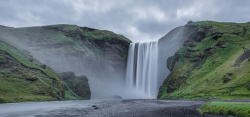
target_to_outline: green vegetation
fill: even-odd
[[[4,45],[0,44],[0,79],[0,103],[12,102],[35,101],[61,100],[63,100],[64,96],[64,89],[61,81],[57,74],[52,71],[52,69],[48,68],[44,69],[32,63],[26,59],[20,56]]]
[[[250,103],[244,102],[209,102],[205,103],[199,110],[200,110],[202,114],[211,114],[224,115],[231,116],[246,117],[250,116]]]
[[[233,99],[244,98],[249,99],[250,95],[249,85],[250,83],[250,65],[248,60],[250,56],[249,52],[250,44],[250,23],[236,24],[238,23],[221,23],[209,21],[204,21],[202,22],[193,22],[185,25],[187,41],[185,42],[183,47],[175,53],[176,54],[168,59],[168,67],[171,71],[168,77],[160,88],[158,95],[158,98],[163,99],[167,98],[182,99],[212,99],[216,98],[223,99]]]
[[[100,30],[86,27],[80,27],[76,25],[70,25],[61,24],[57,25],[41,26],[36,27],[14,28],[10,28],[0,27],[0,49],[1,53],[0,60],[0,81],[1,79],[0,88],[0,98],[1,102],[8,102],[49,100],[90,99],[90,90],[88,91],[89,87],[83,87],[88,86],[88,82],[86,76],[75,76],[69,81],[61,79],[51,68],[58,72],[66,70],[73,71],[78,74],[82,73],[83,69],[85,73],[94,72],[98,72],[100,75],[96,77],[106,75],[107,78],[112,77],[113,70],[119,74],[123,74],[123,70],[119,69],[111,69],[124,67],[125,70],[127,56],[130,40],[121,35],[116,34],[112,32],[104,30]],[[78,92],[84,90],[80,88],[86,88],[85,93],[89,93],[86,97]],[[39,62],[40,60],[43,64]]]

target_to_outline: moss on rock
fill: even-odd
[[[90,99],[91,95],[90,88],[89,86],[87,77],[83,75],[81,76],[77,76],[72,72],[64,72],[59,74],[62,80],[64,81],[66,89],[65,94],[66,99]]]

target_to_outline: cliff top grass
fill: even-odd
[[[118,39],[116,40],[120,40],[130,43],[131,43],[133,42],[122,35],[116,34],[110,31],[105,30],[101,30],[87,27],[80,27],[76,25],[60,24],[55,25],[43,26],[43,28],[44,26],[47,30],[48,28],[58,30],[69,33],[73,33],[74,36],[74,32],[76,34],[82,33],[85,37],[94,39],[103,40],[110,40],[114,39],[114,40]],[[40,27],[35,27],[38,28]]]

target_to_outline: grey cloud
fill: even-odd
[[[14,27],[35,26],[39,25],[62,24],[75,24],[81,26],[86,26],[106,30],[110,30],[116,33],[122,34],[133,41],[148,41],[156,40],[163,36],[173,28],[184,24],[189,20],[199,21],[200,20],[206,20],[240,22],[245,22],[249,21],[250,16],[248,15],[250,11],[249,4],[250,6],[250,1],[246,0],[235,1],[235,0],[183,0],[141,0],[104,0],[106,1],[98,0],[33,0],[7,0],[9,1],[2,0],[0,3],[0,24]]]

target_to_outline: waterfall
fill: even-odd
[[[151,99],[156,98],[158,92],[157,81],[157,69],[158,49],[158,43],[156,40],[155,42],[135,43],[131,43],[129,47],[129,51],[128,58],[126,76],[126,84],[127,88],[134,92],[135,92],[140,96],[137,98],[146,98]]]

